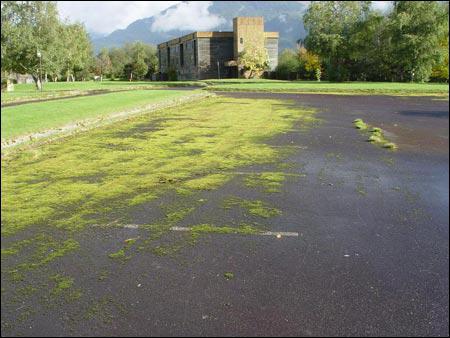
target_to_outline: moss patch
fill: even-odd
[[[394,150],[398,148],[398,147],[395,143],[391,142],[386,142],[388,143],[383,143],[383,148],[391,149]]]
[[[186,181],[183,185],[184,188],[192,189],[197,190],[211,190],[215,189],[219,187],[224,183],[229,180],[230,176],[231,175],[219,174],[212,174],[204,177],[199,178]]]
[[[356,186],[356,190],[360,195],[365,196],[367,195],[367,192],[364,186],[361,182],[358,182]]]
[[[280,172],[265,172],[258,174],[252,174],[248,175],[245,179],[245,185],[249,187],[261,187],[265,192],[272,193],[276,193],[281,191],[281,188],[286,179],[287,174]]]
[[[230,280],[234,278],[234,273],[232,272],[225,272],[224,275],[225,279]]]
[[[230,209],[237,206],[246,210],[250,214],[254,216],[258,216],[260,217],[267,218],[276,216],[281,215],[281,210],[268,206],[268,204],[262,201],[258,200],[251,200],[243,199],[235,197],[230,197],[225,200],[223,205],[225,209]]]
[[[362,130],[366,130],[368,127],[368,125],[361,119],[356,119],[353,121],[355,128]]]
[[[53,276],[50,279],[55,282],[55,286],[52,290],[52,294],[54,295],[58,295],[62,293],[64,291],[72,287],[74,283],[74,282],[73,278],[61,275],[62,274],[57,274]]]
[[[178,253],[186,244],[186,242],[176,242],[178,243],[173,243],[169,244],[159,245],[151,249],[151,251],[154,255],[159,256],[172,256]]]
[[[138,239],[139,238],[129,238],[131,239],[127,239],[124,241],[124,245],[121,249],[116,252],[109,254],[108,257],[112,259],[118,259],[124,261],[125,261],[132,257],[126,255],[127,251],[135,244]]]
[[[372,127],[368,124],[367,124],[361,119],[356,119],[353,123],[357,129],[364,130],[369,130],[369,133],[367,141],[381,146],[388,149],[394,150],[398,148],[396,144],[387,140],[382,129],[378,127]]]
[[[310,110],[300,110],[283,101],[222,98],[210,98],[205,101],[159,112],[91,131],[37,148],[10,154],[2,160],[2,191],[2,236],[9,236],[34,225],[51,225],[76,232],[100,220],[106,222],[118,214],[124,214],[131,204],[136,204],[156,198],[167,189],[182,188],[189,190],[213,189],[230,179],[232,175],[214,172],[218,170],[225,171],[250,164],[272,162],[281,156],[282,149],[272,147],[260,141],[292,128],[294,122],[309,120],[314,113]],[[152,124],[157,118],[160,122],[158,130],[149,132],[142,129],[133,133],[132,137],[123,137],[127,130]],[[92,181],[80,179],[87,176],[92,177],[101,175],[102,179]],[[21,205],[20,211],[15,205]],[[195,153],[200,148],[202,153]]]
[[[291,130],[296,126],[309,126],[314,120],[314,111],[297,107],[286,101],[222,98],[218,97],[159,111],[56,140],[36,147],[31,145],[2,154],[1,233],[6,244],[2,246],[2,272],[9,282],[24,283],[44,278],[46,283],[52,274],[51,263],[79,249],[81,260],[84,254],[77,239],[81,231],[89,232],[92,225],[125,224],[136,207],[172,192],[191,194],[217,188],[234,177],[233,171],[248,165],[276,163],[286,154],[284,147],[274,147],[265,142],[274,136]],[[141,227],[148,232],[148,238],[130,239],[119,246],[117,251],[109,253],[109,258],[125,261],[134,253],[136,247],[148,249],[159,255],[172,254],[187,243],[151,243],[156,239],[160,239],[170,228],[194,210],[196,206],[191,204],[168,209],[163,219]],[[243,207],[249,214],[264,218],[279,215],[280,211],[260,201],[241,201],[233,206]],[[281,183],[281,176],[269,175],[262,179],[273,183],[272,188]],[[59,291],[74,281],[54,279]],[[203,227],[196,227],[193,233],[197,235],[209,231],[225,231]],[[243,226],[237,231],[247,233],[254,230]]]
[[[199,224],[201,225],[196,225],[191,228],[191,233],[192,231],[193,236],[197,236],[201,234],[212,234],[210,233],[219,234],[241,234],[245,235],[256,234],[260,232],[260,230],[253,226],[248,224],[242,224],[238,227],[220,226],[214,226],[210,224]]]

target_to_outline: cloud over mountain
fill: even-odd
[[[212,4],[212,1],[202,1],[200,2],[194,1],[179,3],[177,6],[169,9],[163,13],[155,16],[155,20],[151,26],[151,31],[156,32],[165,32],[173,30],[211,30],[226,22],[224,18],[209,12],[209,8]]]
[[[149,17],[157,14],[167,8],[180,2],[181,1],[58,1],[57,4],[60,15],[63,19],[67,18],[71,22],[79,21],[84,23],[89,31],[101,34],[106,34],[118,29],[123,29],[133,22],[144,17]]]

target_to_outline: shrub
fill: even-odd
[[[296,53],[291,49],[285,49],[280,55],[278,65],[276,69],[277,79],[290,80],[292,73],[298,73],[300,65],[298,57]]]

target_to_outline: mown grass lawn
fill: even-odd
[[[228,79],[226,80],[208,81],[211,85],[206,89],[216,91],[256,91],[279,92],[318,93],[339,94],[369,94],[392,95],[448,95],[449,89],[449,84],[427,83],[404,83],[382,82],[349,82],[339,83],[308,81],[287,81],[265,80],[254,80]]]
[[[133,82],[125,81],[103,81],[101,82],[89,81],[83,82],[52,82],[44,83],[42,92],[37,90],[34,84],[15,84],[13,92],[2,92],[1,99],[1,104],[31,100],[37,100],[87,94],[97,91],[118,91],[142,89],[149,89],[171,87],[181,87],[194,86],[199,87],[206,86],[206,84],[198,81],[137,81]]]
[[[189,95],[193,91],[161,90],[134,90],[131,91],[65,99],[43,102],[30,103],[11,107],[5,107],[1,109],[1,129],[2,139],[10,139],[22,135],[55,128],[78,121],[89,118],[104,116],[112,113],[124,111],[167,100]]]
[[[66,82],[46,83],[42,92],[36,90],[34,84],[17,84],[13,92],[3,92],[1,98],[2,105],[14,102],[48,99],[79,95],[85,95],[97,91],[117,91],[171,87],[199,87],[215,91],[255,91],[311,93],[346,94],[368,94],[391,95],[431,95],[448,96],[449,84],[429,83],[403,83],[381,82],[355,82],[335,83],[324,81],[320,82],[314,81],[290,81],[263,79],[208,79],[197,81],[138,81],[134,82],[122,81],[110,81],[96,82],[92,81],[80,82]]]

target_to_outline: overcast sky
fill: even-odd
[[[118,29],[126,28],[131,23],[139,19],[149,17],[158,14],[163,10],[182,1],[58,1],[58,8],[61,18],[68,18],[71,22],[78,21],[83,22],[88,30],[91,32],[106,34]]]
[[[169,7],[183,1],[58,1],[58,7],[60,15],[64,20],[66,18],[72,22],[78,21],[84,23],[88,31],[100,34],[107,34],[117,29],[123,29],[136,20],[156,15]],[[182,3],[175,9],[168,12],[164,17],[158,16],[155,22],[151,28],[154,31],[160,31],[173,29],[194,30],[208,30],[213,29],[223,22],[224,19],[210,13],[208,9],[212,1],[194,1],[186,3]],[[383,10],[387,9],[391,1],[374,1],[374,7]],[[304,3],[308,3],[308,1],[300,1]]]

